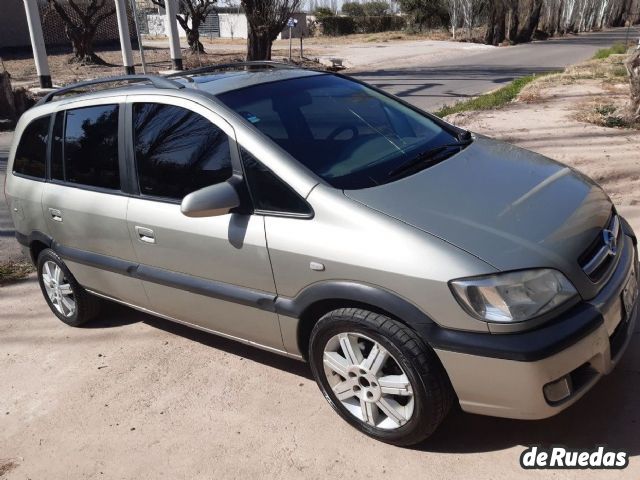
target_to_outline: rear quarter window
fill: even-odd
[[[50,115],[33,120],[24,130],[17,148],[13,166],[13,172],[21,175],[25,175],[38,178],[45,178],[46,172],[46,167],[47,145],[50,121]]]

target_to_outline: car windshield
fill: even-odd
[[[455,135],[445,130],[429,118],[380,93],[359,83],[333,75],[322,74],[311,76],[260,84],[219,94],[218,98],[269,137],[300,162],[332,186],[343,189],[359,189],[384,184],[423,169],[456,153],[465,144],[459,142]]]

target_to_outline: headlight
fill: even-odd
[[[489,322],[507,323],[524,321],[543,314],[559,306],[578,294],[575,289],[563,274],[553,269],[535,269],[496,274],[488,276],[476,277],[454,280],[450,282],[451,289],[462,305],[476,317]]]

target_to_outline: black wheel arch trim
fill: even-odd
[[[433,323],[432,319],[407,300],[392,292],[377,286],[363,283],[344,280],[336,280],[334,281],[323,281],[315,283],[305,288],[294,297],[288,297],[278,296],[275,301],[275,311],[280,314],[296,318],[300,318],[304,311],[316,303],[328,300],[360,303],[383,310],[409,324]]]
[[[37,241],[42,243],[51,249],[53,242],[52,238],[48,235],[40,231],[36,230],[27,235],[21,233],[16,231],[15,234],[16,239],[20,244],[24,246],[31,247],[33,243]]]

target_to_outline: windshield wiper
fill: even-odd
[[[393,179],[403,175],[412,170],[422,168],[426,168],[429,164],[434,163],[438,160],[438,155],[444,151],[451,148],[463,148],[470,144],[473,140],[467,140],[454,143],[440,145],[424,151],[404,162],[395,168],[388,172],[387,177]]]

